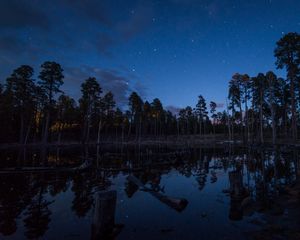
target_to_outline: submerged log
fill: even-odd
[[[130,175],[126,178],[130,181],[137,185],[140,189],[149,193],[160,201],[179,212],[183,211],[186,207],[188,203],[188,202],[186,199],[182,198],[175,198],[164,195],[158,192],[154,191],[150,188],[146,187],[139,179],[132,175]]]
[[[102,191],[97,193],[96,194],[95,205],[94,210],[92,226],[92,235],[91,239],[114,239],[120,232],[123,226],[121,225],[115,224],[115,211],[116,207],[117,191]]]

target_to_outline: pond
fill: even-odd
[[[138,148],[123,147],[112,149],[97,149],[89,147],[39,149],[1,150],[0,199],[0,239],[9,239],[39,238],[46,239],[218,239],[248,239],[250,232],[259,229],[259,224],[265,221],[263,213],[269,211],[279,214],[285,214],[284,209],[275,206],[273,201],[281,192],[284,186],[296,181],[299,163],[297,150],[256,150],[228,147],[217,148],[178,148],[150,147]],[[86,161],[92,164],[89,168],[79,170],[75,168]],[[7,170],[12,167],[17,167],[17,174]],[[30,171],[31,167],[40,168],[40,171]],[[29,168],[23,172],[24,166]]]

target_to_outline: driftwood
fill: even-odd
[[[80,166],[76,167],[22,167],[8,168],[4,168],[0,169],[0,174],[6,174],[25,173],[30,173],[49,172],[75,172],[79,171],[79,172],[83,171],[87,169],[91,166],[91,161],[89,160],[85,160]]]
[[[101,191],[96,193],[94,211],[93,215],[92,230],[91,239],[114,239],[119,234],[123,227],[123,225],[119,224],[115,224],[115,211],[116,207],[117,191]]]
[[[126,178],[130,181],[137,185],[140,189],[149,193],[160,201],[179,212],[183,211],[186,207],[188,203],[189,202],[185,199],[181,198],[175,198],[164,195],[158,192],[153,191],[152,189],[145,186],[139,179],[132,175],[130,175]]]

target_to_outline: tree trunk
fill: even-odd
[[[276,142],[276,131],[275,116],[275,112],[274,105],[273,103],[271,108],[272,122],[272,140],[273,146]]]
[[[242,135],[243,141],[244,143],[245,141],[245,136],[243,128],[243,117],[242,113],[243,115],[242,111],[242,107],[241,100],[239,104],[240,114],[240,130]]]
[[[87,123],[87,132],[86,136],[85,143],[89,143],[90,133],[90,118],[88,118]]]
[[[199,135],[202,135],[202,122],[200,118],[199,121]]]
[[[46,121],[44,130],[43,143],[44,145],[47,144],[48,136],[49,127],[50,119],[50,112],[48,109],[46,117]]]
[[[32,119],[31,119],[28,125],[27,131],[25,137],[24,141],[24,145],[26,145],[27,144],[30,132],[32,123]]]
[[[290,86],[291,102],[292,119],[292,136],[293,142],[295,142],[297,138],[297,129],[296,112],[295,98],[294,81],[294,77],[292,76],[290,81],[291,85]]]
[[[260,142],[262,143],[264,142],[263,137],[263,108],[262,104],[263,105],[262,101],[263,95],[261,90],[260,93]]]
[[[102,124],[102,119],[100,118],[98,125],[97,140],[97,147],[100,143],[101,132]]]
[[[139,145],[141,141],[141,134],[142,120],[140,116],[139,123]]]
[[[23,144],[24,138],[24,117],[23,110],[20,117],[20,133],[19,140],[19,144]]]
[[[246,96],[245,101],[245,117],[246,133],[246,141],[248,144],[249,140],[249,126],[248,111],[248,106],[247,102],[248,100]]]

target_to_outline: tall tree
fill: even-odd
[[[109,125],[112,125],[113,121],[114,107],[115,109],[116,104],[113,94],[109,90],[104,96],[102,100],[102,104],[103,110],[105,116],[105,120],[106,132],[108,131]]]
[[[34,72],[33,68],[27,65],[22,65],[22,66],[14,70],[10,77],[7,80],[7,91],[11,93],[12,99],[12,107],[17,109],[19,117],[20,126],[19,131],[19,143],[23,145],[25,138],[25,124],[29,125],[29,121],[32,116],[32,109],[34,109],[34,94],[35,86],[34,81],[32,77]]]
[[[274,52],[275,56],[277,59],[276,64],[277,68],[281,69],[285,68],[287,71],[287,78],[290,84],[291,105],[292,121],[292,135],[294,142],[297,138],[297,129],[296,108],[295,87],[297,75],[299,74],[300,56],[300,35],[297,33],[288,33],[281,38],[276,44],[277,45]]]
[[[58,133],[58,141],[60,144],[63,130],[66,128],[70,128],[73,123],[75,123],[77,113],[76,108],[76,103],[74,99],[64,94],[63,94],[58,98],[57,107],[57,116],[58,114],[56,125],[56,129]]]
[[[136,138],[139,137],[140,137],[141,131],[142,112],[143,108],[143,102],[141,98],[136,92],[132,92],[129,98],[129,106],[130,118],[129,135],[131,134],[131,128],[133,124],[135,126],[135,130]]]
[[[264,120],[263,122],[264,109],[266,105],[266,90],[267,84],[266,77],[264,74],[260,73],[257,76],[252,78],[252,84],[253,104],[255,108],[255,109],[259,111],[259,118],[260,134],[259,132],[260,138],[260,142],[263,143],[264,141],[263,132]]]
[[[230,101],[230,106],[229,106],[232,111],[232,116],[234,119],[237,115],[238,116],[240,124],[240,130],[243,137],[244,138],[243,126],[243,122],[242,103],[242,94],[243,96],[242,89],[243,91],[242,85],[243,79],[243,75],[237,73],[233,75],[232,78],[229,83],[229,93],[228,97]],[[238,107],[239,111],[239,113],[238,114],[235,110],[235,107]]]
[[[210,109],[211,117],[213,121],[213,131],[215,135],[215,127],[217,116],[216,112],[217,104],[215,102],[211,101],[210,104]]]
[[[63,83],[63,77],[64,79],[63,70],[59,64],[55,62],[45,61],[41,66],[41,71],[39,77],[40,80],[39,83],[42,89],[46,95],[47,96],[47,100],[45,108],[46,113],[46,117],[44,130],[43,135],[43,141],[44,145],[47,142],[48,138],[49,127],[51,123],[51,113],[54,106],[55,102],[54,98],[56,93],[61,92],[60,87]]]
[[[250,75],[245,74],[243,76],[242,74],[241,82],[242,102],[244,103],[245,119],[246,135],[246,140],[249,141],[250,134],[249,123],[248,103],[251,97],[251,80],[249,76]]]
[[[90,135],[90,130],[92,118],[96,115],[97,110],[99,106],[100,99],[100,95],[102,92],[100,85],[94,77],[90,77],[84,81],[81,85],[81,88],[82,96],[79,101],[80,103],[80,108],[83,114],[84,119],[83,138],[83,142],[85,143],[89,141]],[[100,117],[99,126],[101,123],[101,119]]]
[[[154,117],[155,125],[155,136],[160,135],[162,130],[162,121],[164,113],[163,107],[161,102],[158,98],[154,98],[151,104],[151,106],[152,116]]]
[[[108,92],[104,95],[104,96],[102,100],[103,104],[104,112],[106,116],[111,116],[113,113],[113,111],[116,105],[116,103],[114,99],[114,97],[111,91],[110,91]]]
[[[206,102],[203,96],[201,95],[198,96],[198,101],[196,105],[196,112],[198,116],[199,124],[199,133],[201,136],[202,132],[202,125],[204,125],[204,135],[205,133],[205,120],[206,122],[208,112],[207,111]]]
[[[267,98],[268,104],[270,108],[271,112],[272,130],[272,143],[275,144],[276,142],[276,118],[275,120],[276,112],[276,88],[278,84],[277,80],[277,76],[272,72],[270,71],[266,73],[266,78],[268,86],[267,91],[266,89],[267,94]]]

